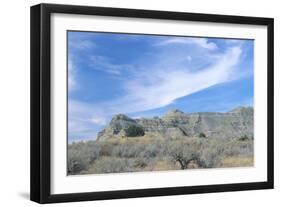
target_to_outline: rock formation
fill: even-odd
[[[211,112],[185,113],[179,110],[172,110],[168,112],[161,118],[156,117],[151,119],[146,118],[134,119],[128,117],[128,116],[121,114],[114,116],[106,128],[99,132],[97,139],[100,140],[105,140],[109,138],[120,137],[134,137],[147,135],[151,135],[164,138],[197,137],[203,134],[208,138],[238,138],[244,136],[253,137],[253,107],[238,107],[226,113]]]

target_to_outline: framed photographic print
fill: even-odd
[[[217,192],[273,188],[273,19],[269,18],[187,13],[144,10],[46,4],[41,4],[31,7],[31,200],[42,203],[94,200]]]

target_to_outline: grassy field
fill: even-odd
[[[147,136],[141,137],[132,137],[114,138],[103,141],[97,141],[77,142],[68,145],[68,175],[83,174],[118,173],[125,172],[155,171],[170,170],[180,170],[204,168],[244,167],[248,167],[253,166],[254,161],[253,152],[253,139],[238,138],[236,139],[219,139],[199,137],[193,138],[163,139]]]

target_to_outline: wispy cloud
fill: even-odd
[[[87,40],[82,40],[78,38],[74,38],[76,39],[71,39],[68,43],[69,45],[68,46],[73,49],[77,49],[79,50],[92,48],[96,46],[96,45],[93,41]]]
[[[79,70],[79,68],[77,68],[77,63],[78,57],[77,59],[77,54],[81,53],[86,52],[90,49],[96,47],[96,45],[92,39],[86,39],[78,33],[74,32],[75,33],[68,33],[68,81],[68,89],[70,93],[74,90],[78,89],[78,84],[77,77],[76,77]]]
[[[146,111],[157,109],[168,106],[181,98],[205,89],[218,84],[234,80],[242,77],[238,66],[241,60],[242,46],[239,42],[234,41],[229,44],[225,44],[225,48],[221,49],[215,42],[211,42],[206,38],[168,38],[153,42],[151,46],[153,48],[150,52],[148,57],[139,57],[136,64],[125,64],[110,57],[91,53],[87,58],[88,69],[104,72],[113,77],[123,77],[123,79],[116,84],[121,89],[122,93],[118,93],[118,96],[112,96],[100,102],[86,102],[72,97],[69,101],[69,134],[73,137],[78,137],[95,138],[97,133],[111,118],[114,114],[123,113],[140,114]],[[73,62],[70,58],[69,65],[69,81],[70,91],[78,85],[75,76],[76,72]],[[180,50],[173,46],[178,44],[187,46]]]
[[[106,123],[106,118],[103,116],[96,116],[98,115],[94,116],[96,115],[92,116],[92,118],[90,119],[92,123],[99,125],[105,125]]]
[[[179,98],[196,92],[217,84],[228,81],[235,78],[234,69],[235,71],[235,66],[239,61],[241,50],[239,47],[232,47],[219,57],[216,62],[212,65],[199,71],[191,72],[183,68],[170,68],[166,69],[160,68],[150,68],[143,74],[138,74],[138,76],[124,83],[124,87],[126,90],[126,96],[112,102],[111,106],[109,108],[112,112],[117,111],[124,113],[129,113],[133,112],[149,110],[169,105]],[[151,71],[147,77],[147,71]]]
[[[96,133],[100,130],[100,126],[104,126],[106,123],[108,118],[106,114],[107,114],[100,105],[93,104],[89,104],[81,101],[69,100],[68,103],[68,129],[69,135],[73,138],[78,139],[82,137],[88,139],[94,139],[96,135]]]
[[[76,70],[72,59],[69,56],[68,63],[68,88],[69,92],[73,91],[76,87],[77,89],[77,84],[75,76]]]
[[[188,37],[190,38],[184,37],[177,37],[175,38],[170,38],[162,41],[155,44],[157,46],[164,46],[168,45],[177,44],[192,45],[192,44],[203,48],[206,49],[210,50],[214,50],[218,48],[216,44],[213,42],[209,42],[207,38],[196,38]]]
[[[93,130],[94,124],[99,125],[105,125],[112,115],[119,113],[133,113],[160,108],[168,105],[180,98],[191,94],[220,83],[232,80],[234,76],[235,65],[239,62],[241,51],[240,47],[234,47],[229,49],[226,53],[222,54],[213,65],[196,72],[190,72],[182,68],[177,69],[175,68],[166,69],[148,68],[148,69],[132,79],[125,82],[123,86],[125,91],[125,95],[117,99],[98,104],[84,104],[80,102],[70,102],[71,122],[75,123],[79,127],[81,131]],[[82,124],[85,128],[81,128],[81,122]],[[148,76],[147,71],[151,71]],[[79,117],[80,119],[74,118]]]
[[[107,57],[98,55],[92,55],[90,58],[90,62],[89,64],[92,69],[102,71],[108,73],[112,75],[119,76],[123,72],[126,70],[132,70],[133,68],[133,66],[129,64],[116,64],[112,63],[112,60]]]

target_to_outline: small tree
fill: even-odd
[[[129,126],[124,130],[125,132],[125,136],[129,137],[133,137],[144,136],[145,133],[143,128],[140,126],[135,125],[131,125]]]
[[[182,170],[187,169],[190,163],[193,161],[200,165],[201,161],[200,160],[200,155],[198,152],[198,151],[188,144],[178,143],[176,143],[169,146],[168,152],[171,157],[172,161],[176,163],[179,163]]]

